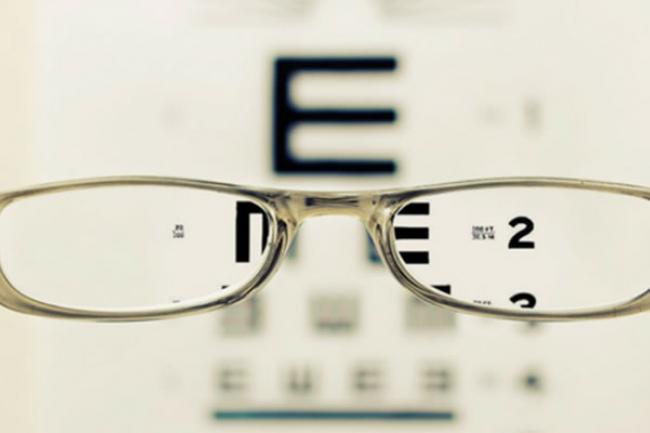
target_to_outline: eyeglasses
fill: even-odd
[[[312,192],[254,188],[196,180],[155,177],[118,177],[57,183],[0,194],[0,304],[20,312],[44,316],[109,321],[127,321],[159,319],[207,311],[242,301],[263,286],[277,269],[301,223],[308,217],[329,214],[351,215],[362,220],[385,264],[404,287],[427,302],[454,310],[499,318],[530,320],[568,320],[622,316],[650,309],[650,253],[650,188],[584,180],[545,178],[504,178],[469,181],[405,189],[361,192]]]

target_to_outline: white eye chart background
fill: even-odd
[[[531,175],[583,177],[650,185],[647,114],[650,110],[650,33],[648,7],[644,2],[449,0],[401,2],[386,0],[216,1],[66,1],[10,4],[4,19],[11,32],[3,90],[3,179],[4,188],[46,181],[120,174],[155,174],[297,188],[352,189],[421,184],[490,176]],[[305,223],[294,255],[257,298],[238,308],[174,321],[133,324],[97,324],[54,321],[1,312],[4,380],[0,389],[1,429],[39,433],[143,431],[171,432],[332,430],[548,433],[552,432],[638,432],[646,425],[650,386],[647,315],[606,321],[534,326],[451,314],[416,303],[380,265],[369,262],[361,224],[345,218],[322,218]],[[394,159],[399,166],[394,176],[279,176],[272,170],[272,65],[277,56],[393,56],[397,62],[396,71],[379,74],[303,74],[292,85],[292,97],[299,106],[391,107],[399,113],[396,123],[373,126],[301,126],[293,132],[291,150],[301,157],[365,157]],[[435,414],[424,420],[313,420],[308,414],[344,412],[389,414],[402,411]],[[299,420],[224,420],[222,414],[273,410],[297,413]]]

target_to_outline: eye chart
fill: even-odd
[[[33,182],[123,174],[168,175],[265,186],[336,190],[416,185],[484,177],[525,175],[583,177],[648,185],[649,131],[645,117],[650,107],[648,5],[633,1],[618,3],[575,1],[327,0],[225,1],[211,0],[80,2],[35,2],[36,136],[33,152]],[[163,322],[119,325],[39,321],[37,329],[37,432],[138,431],[178,432],[351,429],[373,431],[508,432],[517,433],[638,431],[647,416],[650,383],[647,315],[599,322],[533,325],[463,316],[421,303],[395,282],[376,256],[360,223],[346,217],[310,219],[302,228],[289,258],[274,279],[253,299],[229,309],[197,317]],[[467,268],[463,283],[481,285],[481,275]],[[490,236],[484,226],[476,236]]]

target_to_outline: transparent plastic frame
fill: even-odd
[[[74,190],[114,186],[142,185],[182,187],[234,194],[253,202],[263,209],[269,222],[268,252],[257,274],[242,284],[230,287],[213,295],[168,306],[142,309],[90,310],[63,307],[42,302],[25,295],[11,284],[0,267],[0,304],[18,312],[48,317],[103,321],[139,321],[172,318],[210,311],[242,301],[263,287],[277,270],[302,222],[308,218],[321,215],[346,215],[358,218],[363,223],[371,237],[381,258],[398,281],[415,295],[426,302],[459,312],[495,318],[532,321],[562,321],[618,317],[650,310],[650,289],[633,299],[622,303],[604,307],[553,312],[529,310],[517,310],[489,307],[460,300],[418,282],[409,273],[400,260],[394,237],[393,220],[398,211],[407,203],[420,197],[456,191],[515,186],[569,188],[622,194],[650,200],[650,188],[631,185],[578,179],[531,177],[493,178],[398,189],[350,192],[318,192],[259,188],[207,181],[168,177],[128,176],[79,180],[42,185],[0,194],[0,212],[13,201],[36,195]]]

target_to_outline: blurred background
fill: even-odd
[[[3,190],[46,181],[109,175],[140,174],[178,176],[257,185],[299,188],[352,189],[413,185],[492,176],[534,175],[580,177],[649,185],[650,91],[650,5],[643,1],[415,0],[84,0],[0,0],[0,182]],[[42,319],[0,310],[0,430],[45,433],[154,431],[190,433],[268,431],[415,431],[527,433],[586,432],[638,432],[646,429],[650,404],[650,318],[647,314],[614,320],[536,325],[455,315],[420,303],[397,284],[374,255],[360,223],[343,217],[307,221],[284,268],[258,296],[232,309],[185,319],[135,324],[92,324]],[[273,410],[293,413],[292,420],[273,419]],[[349,110],[332,119],[331,108]],[[358,414],[340,420],[341,410]],[[423,416],[394,418],[415,411]]]

